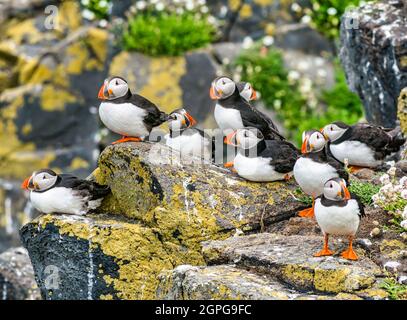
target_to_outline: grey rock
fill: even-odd
[[[407,25],[406,16],[403,10],[403,0],[396,0],[391,2],[377,2],[364,4],[347,16],[343,16],[341,24],[341,41],[340,58],[345,70],[350,88],[359,95],[364,105],[367,121],[387,127],[396,126],[397,100],[402,89],[407,86],[407,39],[405,35],[407,31]]]
[[[258,273],[272,276],[300,291],[314,291],[326,293],[337,293],[341,292],[354,293],[361,290],[372,288],[376,282],[376,277],[382,274],[380,267],[363,255],[362,250],[357,250],[360,257],[359,261],[351,262],[338,257],[339,248],[345,249],[344,244],[332,241],[330,247],[338,253],[331,257],[316,257],[312,255],[321,250],[322,246],[322,237],[308,236],[287,236],[264,233],[240,237],[233,237],[223,241],[212,241],[203,243],[203,252],[208,264],[220,264],[229,263],[254,270]]]
[[[40,300],[40,294],[34,278],[34,273],[27,251],[21,247],[10,249],[0,255],[0,300]]]

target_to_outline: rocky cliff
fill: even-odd
[[[407,20],[404,0],[392,0],[367,3],[343,16],[341,26],[341,41],[340,58],[346,72],[348,83],[351,89],[359,95],[363,102],[365,108],[367,121],[389,127],[395,126],[397,117],[397,99],[402,89],[407,86]]]
[[[180,163],[176,154],[162,144],[140,143],[126,143],[109,147],[101,154],[98,168],[92,177],[99,182],[110,186],[113,194],[105,200],[99,213],[83,217],[60,215],[43,215],[24,226],[21,231],[21,238],[30,255],[39,288],[44,299],[233,299],[385,299],[388,293],[379,288],[384,274],[383,265],[390,259],[397,259],[405,266],[401,252],[407,247],[392,232],[371,241],[367,238],[377,219],[384,220],[383,212],[370,208],[371,215],[364,222],[359,241],[356,245],[361,260],[355,263],[341,259],[339,254],[327,258],[314,258],[313,255],[323,243],[320,231],[313,220],[294,217],[297,211],[305,206],[298,198],[296,183],[253,183],[244,181],[228,171],[210,164]],[[331,244],[338,253],[346,244],[337,240]]]

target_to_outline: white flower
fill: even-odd
[[[95,17],[95,16],[94,12],[91,11],[87,9],[86,9],[84,10],[83,10],[82,14],[85,19],[89,20],[93,20]]]
[[[155,7],[155,8],[157,11],[161,11],[164,10],[165,7],[163,3],[161,2],[159,3],[157,3]]]
[[[136,7],[138,10],[142,10],[146,8],[147,4],[145,1],[139,1],[136,3]]]
[[[271,46],[274,42],[274,38],[271,36],[265,36],[263,39],[263,44],[266,46]]]
[[[245,49],[246,49],[250,48],[253,44],[253,39],[250,37],[246,36],[243,41],[242,47]]]
[[[399,183],[402,187],[407,188],[407,176],[403,176],[400,180]]]
[[[295,81],[299,79],[300,77],[300,73],[298,71],[292,70],[290,71],[289,71],[288,75],[288,79],[291,81]]]
[[[407,230],[407,220],[403,220],[400,224],[400,226]]]
[[[310,16],[308,15],[306,15],[301,18],[301,22],[305,24],[309,24],[311,21],[312,20]]]
[[[407,205],[404,209],[403,213],[402,214],[403,219],[407,219]]]
[[[298,3],[294,2],[291,6],[291,10],[295,12],[299,12],[301,11],[301,7]]]
[[[108,2],[106,0],[103,0],[99,1],[99,6],[102,8],[106,8],[108,6]]]
[[[406,190],[402,190],[400,195],[401,195],[402,198],[406,200],[407,200],[407,190],[405,189]]]
[[[387,172],[389,175],[394,177],[396,173],[396,167],[391,167]]]
[[[333,7],[332,7],[328,9],[327,12],[329,15],[336,15],[337,13],[337,9]]]
[[[90,1],[91,0],[83,0],[81,1],[82,5],[87,6],[89,5]]]
[[[380,177],[380,181],[382,184],[386,184],[390,183],[390,176],[387,174],[385,174]]]

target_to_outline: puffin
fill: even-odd
[[[98,208],[105,196],[110,193],[109,187],[100,185],[98,183],[81,179],[69,174],[56,174],[53,170],[47,169],[42,169],[35,172],[22,183],[21,188],[30,191],[30,200],[32,204],[36,209],[45,214],[54,213],[59,213],[77,215],[84,215]]]
[[[257,93],[250,83],[246,82],[238,82],[236,85],[240,94],[241,97],[248,103],[250,103],[250,101],[257,100]]]
[[[234,146],[238,147],[238,151],[233,163],[234,169],[238,175],[249,181],[260,182],[268,182],[282,180],[289,180],[292,176],[293,168],[299,155],[299,151],[292,144],[287,141],[277,140],[266,140],[261,132],[256,128],[250,128],[238,129],[230,134],[225,139],[225,143]]]
[[[235,82],[231,79],[225,76],[222,76],[217,78],[212,82],[210,90],[210,96],[213,100],[217,100],[214,113],[214,116],[219,128],[225,131],[235,130],[248,127],[254,127],[261,131],[266,140],[271,140],[276,139],[285,140],[284,136],[280,134],[276,126],[271,119],[252,106],[242,97]]]
[[[329,235],[347,236],[349,239],[349,245],[348,249],[341,253],[342,257],[349,260],[357,260],[358,258],[352,247],[352,243],[358,229],[362,217],[365,216],[364,207],[359,198],[355,195],[350,193],[346,186],[346,182],[341,178],[334,178],[327,181],[324,185],[323,194],[315,200],[315,218],[323,233],[324,237],[324,245],[322,250],[314,255],[317,257],[333,255],[333,253],[328,246]]]
[[[203,131],[193,127],[198,122],[183,108],[174,110],[170,113],[168,122],[169,128],[169,133],[164,137],[165,141],[165,144],[173,149],[177,150],[181,153],[181,157],[188,155],[189,156],[196,156],[206,160],[211,161],[213,157],[214,143],[213,138],[204,133]]]
[[[168,115],[158,109],[158,107],[147,99],[130,91],[127,81],[123,77],[113,76],[105,80],[99,91],[98,98],[102,101],[99,108],[99,116],[104,125],[112,131],[123,136],[122,138],[114,142],[114,144],[131,141],[143,141],[150,133],[153,128],[160,125],[168,120]]]
[[[302,155],[296,161],[293,172],[295,179],[305,194],[310,195],[313,199],[313,203],[312,207],[299,212],[299,216],[312,218],[314,215],[314,199],[323,193],[323,190],[325,182],[333,178],[342,178],[348,183],[349,175],[342,163],[327,154],[325,148],[327,141],[321,132],[317,130],[310,130],[303,132],[302,139],[303,141],[301,151]]]
[[[400,128],[388,129],[368,124],[358,124],[351,126],[339,121],[326,125],[321,131],[328,140],[329,138],[328,150],[336,159],[343,163],[348,159],[348,163],[355,171],[360,167],[365,167],[374,168],[383,164],[385,157],[399,150],[406,140],[403,136]]]

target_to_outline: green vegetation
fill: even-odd
[[[312,26],[327,37],[331,39],[337,39],[339,36],[339,29],[341,16],[345,13],[348,7],[357,6],[360,4],[361,0],[311,0],[312,5],[312,9],[304,9],[305,13],[311,17],[312,22]]]
[[[391,278],[385,278],[383,282],[380,287],[385,290],[389,293],[389,298],[392,300],[403,300],[407,299],[407,286],[402,284],[399,284],[395,279]]]
[[[139,11],[129,18],[128,26],[123,35],[123,46],[125,50],[131,50],[138,51],[151,56],[178,56],[190,50],[203,47],[210,43],[215,39],[216,33],[216,28],[210,21],[206,6],[197,5],[188,11],[181,1],[178,5],[173,4],[169,4],[159,9],[151,4]]]
[[[257,44],[241,54],[234,63],[233,67],[240,71],[241,80],[251,82],[255,89],[261,93],[261,98],[267,107],[275,110],[283,123],[284,127],[288,130],[288,138],[294,140],[300,145],[301,139],[302,131],[313,128],[318,129],[331,122],[340,120],[349,123],[356,123],[363,114],[362,107],[359,97],[352,93],[347,86],[344,73],[338,62],[335,63],[336,67],[336,83],[332,89],[322,92],[317,98],[317,106],[311,106],[303,95],[300,90],[300,80],[289,80],[289,72],[285,69],[282,55],[280,51],[271,47],[266,54],[262,54]]]
[[[108,19],[111,6],[111,0],[81,0],[81,3],[83,7],[87,10],[93,14],[89,14],[89,18],[93,17],[99,20],[104,19]]]
[[[306,205],[311,207],[313,203],[313,201],[312,197],[309,196],[304,193],[301,188],[300,189],[299,187],[295,189],[294,194],[295,198],[300,202]]]
[[[349,190],[350,192],[356,194],[360,199],[364,205],[371,205],[373,202],[373,198],[372,200],[373,195],[374,195],[379,192],[380,188],[380,186],[371,184],[372,183],[355,181],[354,180],[350,182]]]

